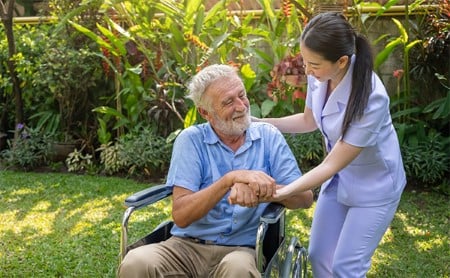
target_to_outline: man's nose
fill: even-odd
[[[244,111],[246,110],[248,106],[248,102],[246,100],[242,99],[239,98],[236,102],[236,110],[240,111]]]

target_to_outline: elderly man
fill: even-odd
[[[166,185],[173,189],[173,200],[172,215],[175,225],[171,231],[172,237],[166,241],[137,248],[130,251],[124,259],[119,269],[119,277],[260,277],[255,260],[255,250],[256,232],[260,216],[278,187],[288,184],[298,178],[301,174],[294,157],[281,133],[271,125],[266,123],[251,123],[249,103],[243,83],[235,69],[227,65],[212,65],[205,68],[195,75],[189,85],[189,96],[195,104],[199,113],[207,122],[187,128],[180,133],[175,142]],[[278,202],[291,209],[310,207],[313,201],[312,191],[307,191]]]

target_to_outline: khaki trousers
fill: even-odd
[[[123,278],[164,277],[190,277],[194,278],[207,277],[233,278],[256,277],[262,277],[256,266],[255,255],[255,250],[247,247],[210,245],[192,242],[191,240],[173,236],[167,240],[159,243],[142,246],[132,250],[127,254],[118,269],[118,276]]]

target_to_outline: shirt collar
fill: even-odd
[[[261,133],[257,126],[262,123],[251,122],[250,126],[246,131],[246,135],[245,144],[248,142],[258,140],[261,138]],[[204,142],[208,144],[214,144],[220,141],[221,143],[220,139],[214,131],[210,123],[208,122],[209,123],[205,123],[204,136]]]

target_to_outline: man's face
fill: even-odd
[[[217,132],[229,136],[237,136],[242,135],[249,126],[251,122],[250,114],[249,101],[246,95],[245,89],[240,78],[236,74],[236,76],[217,80],[210,85],[207,89],[205,96],[209,98],[211,106],[207,108],[209,112],[206,118]]]

